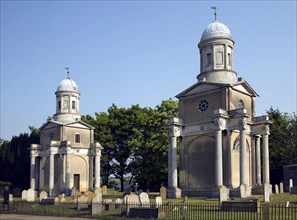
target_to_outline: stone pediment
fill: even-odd
[[[178,99],[183,97],[190,96],[198,94],[205,92],[207,92],[222,88],[230,85],[222,83],[205,82],[203,81],[204,82],[199,82],[193,85],[177,95],[176,96]]]
[[[254,96],[259,96],[251,87],[246,81],[242,81],[244,82],[240,82],[236,84],[233,84],[232,87],[233,89],[244,93],[247,94]]]
[[[42,125],[39,129],[42,130],[49,129],[61,126],[62,124],[63,126],[63,123],[51,120],[47,122]]]
[[[62,123],[57,121],[51,120],[43,124],[40,128],[40,130],[50,129],[53,128],[63,126],[78,128],[90,129],[94,129],[95,128],[90,125],[82,121],[76,121],[68,123]]]
[[[95,128],[90,125],[82,121],[74,121],[76,122],[72,122],[70,123],[64,124],[64,126],[78,128],[90,129],[94,129]]]

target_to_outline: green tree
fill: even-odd
[[[107,185],[109,177],[112,175],[119,179],[121,183],[121,189],[123,190],[125,178],[129,178],[130,184],[133,180],[137,181],[142,188],[146,188],[150,186],[154,186],[158,187],[162,184],[166,183],[167,175],[167,135],[166,124],[171,117],[176,117],[178,113],[178,106],[176,101],[171,99],[164,101],[153,109],[149,108],[142,108],[138,105],[133,105],[129,108],[119,108],[114,104],[108,109],[107,113],[95,113],[96,119],[88,115],[81,117],[84,121],[95,127],[95,140],[100,142],[103,147],[101,161],[101,173],[103,184]]]
[[[6,181],[11,182],[13,187],[19,187],[26,190],[29,186],[30,170],[30,151],[29,149],[31,144],[35,143],[39,144],[39,133],[38,129],[34,129],[34,127],[30,127],[31,132],[30,135],[26,133],[22,133],[18,136],[13,136],[11,141],[4,141],[0,150],[0,159],[1,157],[0,166],[0,181]]]
[[[150,112],[143,135],[144,138],[140,141],[139,150],[138,148],[139,153],[134,167],[136,173],[135,178],[136,182],[140,185],[141,188],[145,189],[147,188],[155,190],[159,189],[161,185],[166,185],[167,183],[168,167],[167,163],[168,159],[168,135],[166,125],[171,117],[178,117],[178,105],[177,101],[171,99],[164,101]]]
[[[270,178],[272,184],[277,184],[282,181],[283,177],[283,166],[297,163],[297,153],[296,136],[297,128],[296,117],[295,112],[291,115],[284,113],[282,113],[277,109],[270,108],[267,112],[271,121],[273,122],[270,128],[269,144],[270,150],[269,149],[270,157]]]

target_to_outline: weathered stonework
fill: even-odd
[[[256,117],[255,99],[258,95],[243,78],[238,78],[233,65],[233,49],[234,43],[229,30],[224,24],[215,21],[205,29],[198,45],[200,53],[200,74],[196,77],[199,81],[176,96],[179,100],[179,118],[172,119],[168,124],[169,148],[168,155],[168,189],[181,189],[181,196],[197,196],[216,197],[220,194],[218,188],[224,185],[229,189],[233,189],[234,194],[249,196],[252,191],[251,187],[269,183],[269,149],[268,140],[270,120],[267,116]],[[177,147],[179,147],[179,187],[177,183],[176,158]],[[176,138],[180,139],[180,145],[176,146]],[[259,143],[262,138],[262,147]],[[242,184],[242,190],[239,189]]]

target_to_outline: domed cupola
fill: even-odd
[[[204,81],[220,83],[232,83],[236,82],[237,78],[237,74],[233,69],[233,51],[234,41],[232,38],[229,28],[225,25],[217,20],[216,20],[209,24],[206,28],[203,33],[200,40],[198,47],[200,51],[200,73],[197,77],[198,81]]]
[[[78,89],[78,87],[74,80],[72,80],[68,75],[68,77],[62,80],[59,85],[55,93],[56,95],[56,113],[54,116],[54,120],[56,121],[63,122],[61,123],[76,121],[81,120],[81,117],[79,113],[79,103],[80,93]]]

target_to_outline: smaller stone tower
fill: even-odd
[[[79,105],[80,93],[77,84],[69,76],[61,81],[56,91],[56,112],[55,116],[40,127],[40,145],[31,144],[31,189],[41,191],[47,191],[51,197],[61,193],[70,194],[70,189],[75,187],[77,191],[83,192],[89,190],[100,187],[100,165],[101,147],[99,143],[94,143],[94,128],[90,125],[82,121],[79,112]]]

